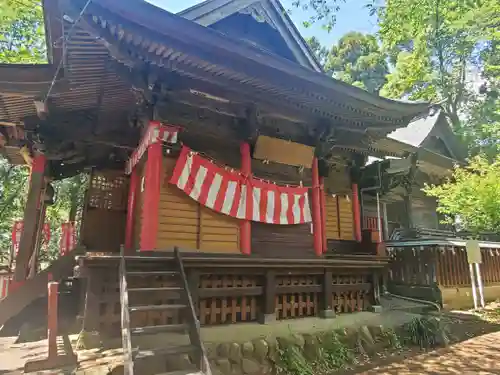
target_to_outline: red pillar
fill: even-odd
[[[324,177],[320,177],[320,194],[321,216],[321,227],[322,239],[323,253],[326,253],[328,249],[327,245],[326,226],[326,199],[325,192]]]
[[[323,252],[322,222],[321,215],[320,181],[319,178],[318,161],[316,157],[313,159],[312,170],[312,213],[313,235],[313,240],[315,253],[317,256],[321,256]]]
[[[126,227],[125,242],[125,252],[132,252],[133,248],[133,228],[135,207],[137,194],[136,195],[139,178],[137,168],[134,168],[131,174],[129,184],[129,189],[127,209]]]
[[[243,254],[250,255],[251,253],[251,221],[247,220],[241,220],[240,229],[240,250]],[[249,179],[251,178],[251,162],[250,147],[247,142],[243,142],[240,146],[241,160],[241,171],[244,176]],[[246,207],[247,210],[253,210],[253,198],[252,191],[249,184],[247,184],[246,199],[247,204]]]
[[[58,318],[58,282],[49,282],[48,285],[48,333],[48,359],[56,358],[58,350],[57,347]]]
[[[358,186],[355,182],[352,185],[352,203],[353,215],[354,225],[355,237],[356,241],[361,242],[362,238],[362,234],[361,232],[362,228],[361,223],[360,206]]]
[[[143,201],[143,215],[141,232],[140,247],[140,251],[148,251],[156,249],[158,227],[159,203],[161,183],[162,157],[163,157],[162,146],[161,142],[155,142],[148,147],[147,154],[147,158],[145,167]],[[159,122],[150,122],[150,126],[155,127],[159,126]]]

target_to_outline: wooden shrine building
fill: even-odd
[[[176,15],[139,0],[44,0],[44,11],[49,63],[35,66],[0,65],[0,126],[3,154],[14,164],[27,163],[32,166],[29,197],[25,211],[25,225],[15,263],[15,287],[0,304],[0,326],[44,292],[44,280],[72,275],[75,253],[59,258],[47,269],[28,279],[29,259],[36,259],[36,240],[44,210],[39,198],[49,182],[86,171],[91,171],[79,240],[84,252],[78,259],[78,275],[87,279],[85,328],[111,335],[119,334],[124,300],[120,301],[118,269],[124,258],[138,272],[153,262],[158,273],[174,259],[173,247],[180,249],[182,267],[197,319],[204,325],[357,312],[378,304],[379,278],[388,267],[389,258],[377,252],[377,240],[363,233],[359,192],[368,155],[392,155],[376,145],[392,132],[431,110],[429,104],[388,100],[326,76],[278,0],[209,0]],[[182,313],[138,310],[131,315],[132,327],[162,325],[182,320]],[[138,288],[157,288],[141,295],[142,304],[168,305],[168,299],[158,291],[169,285],[163,278],[141,279]],[[123,244],[126,258],[118,256]]]

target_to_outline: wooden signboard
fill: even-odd
[[[309,146],[298,143],[270,137],[266,136],[259,136],[256,143],[253,158],[260,160],[266,160],[277,163],[300,167],[311,168],[312,162],[314,155],[314,147]]]
[[[478,264],[482,263],[480,248],[479,243],[477,240],[468,240],[466,243],[466,247],[468,263],[471,264],[477,263]]]

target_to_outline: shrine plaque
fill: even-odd
[[[467,258],[469,264],[478,263],[478,264],[482,263],[481,254],[479,243],[479,241],[475,240],[467,240],[466,243]]]
[[[299,167],[311,168],[314,155],[314,147],[309,146],[294,142],[271,137],[260,135],[257,139],[253,155],[253,158],[259,160],[266,160],[277,163]]]

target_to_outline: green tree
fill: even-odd
[[[427,186],[423,189],[427,195],[437,198],[438,204],[438,212],[444,215],[447,223],[458,225],[460,229],[475,233],[484,232],[500,233],[500,155],[491,163],[486,157],[477,156],[470,160],[469,166],[455,168],[452,179],[444,184],[436,186]]]
[[[356,32],[350,32],[341,37],[336,45],[333,46],[326,57],[325,69],[333,74],[333,77],[356,86],[364,89],[372,93],[377,93],[384,85],[386,81],[386,76],[389,72],[385,54],[381,52],[378,42],[375,36]]]
[[[481,94],[478,85],[495,85],[495,64],[498,60],[498,45],[500,22],[500,6],[497,0],[465,1],[420,0],[390,0],[379,13],[380,36],[395,68],[387,77],[388,82],[381,91],[382,95],[395,98],[421,99],[441,103],[445,113],[457,133],[463,136],[468,143],[472,152],[486,151],[491,155],[496,154],[496,144],[492,141],[489,127],[498,114],[495,102],[491,97],[492,92]],[[489,144],[491,149],[485,150]]]
[[[9,165],[5,159],[0,158],[0,264],[7,262],[12,243],[11,236],[12,227],[14,222],[21,219],[26,197],[25,193],[27,186],[28,169],[25,167]]]
[[[0,0],[0,63],[41,63],[46,62],[46,46],[44,33],[43,14],[41,3],[37,1],[29,0]]]
[[[384,52],[388,55],[391,66],[390,73],[386,76],[387,82],[380,91],[380,95],[388,97],[430,101],[442,104],[445,113],[456,132],[462,136],[469,146],[471,153],[484,152],[493,156],[497,153],[498,145],[494,138],[498,124],[500,57],[499,49],[500,39],[500,2],[496,0],[471,1],[467,0],[389,0],[382,2],[375,0],[366,0],[365,3],[378,18],[380,38]],[[328,29],[334,26],[336,14],[344,1],[340,0],[297,0],[294,5],[313,10],[313,16],[309,22],[322,22]],[[478,86],[487,87],[487,90],[479,90]]]
[[[313,36],[314,37],[307,38],[306,41],[308,43],[309,47],[316,57],[319,63],[323,66],[324,68],[326,63],[328,54],[328,50],[326,47],[322,46],[320,42],[317,38]]]

